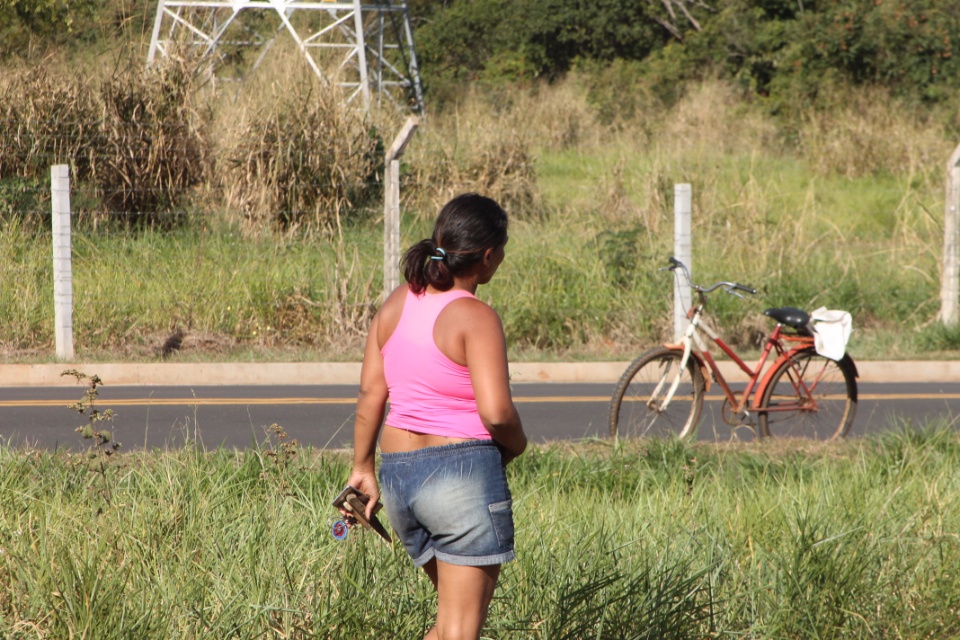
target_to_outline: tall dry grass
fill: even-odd
[[[147,70],[135,65],[120,67],[101,79],[87,79],[44,67],[15,69],[0,85],[0,180],[18,177],[41,181],[47,177],[52,164],[69,164],[76,186],[88,185],[96,194],[95,201],[78,208],[96,218],[109,217],[129,223],[156,225],[170,219],[162,215],[184,206],[190,191],[207,177],[207,141],[205,137],[205,114],[201,113],[195,99],[195,66],[187,60],[171,58]]]
[[[673,186],[684,181],[693,185],[694,264],[701,279],[734,279],[753,283],[763,290],[763,296],[749,303],[720,299],[715,309],[731,343],[749,347],[768,326],[759,311],[777,304],[814,307],[822,305],[852,310],[860,330],[883,332],[903,323],[911,328],[903,341],[922,334],[935,316],[942,233],[938,220],[942,206],[942,161],[949,153],[942,122],[905,112],[899,102],[887,96],[850,90],[849,109],[813,114],[843,130],[866,132],[878,143],[893,135],[903,163],[862,152],[861,137],[837,138],[861,167],[853,174],[811,152],[810,137],[796,137],[794,123],[777,119],[731,84],[711,81],[688,87],[673,106],[656,106],[606,123],[570,83],[542,87],[504,99],[474,93],[454,114],[458,142],[461,147],[476,148],[492,137],[505,135],[528,144],[534,155],[536,185],[541,195],[541,224],[515,230],[510,264],[518,274],[506,284],[494,282],[491,296],[505,311],[512,334],[529,349],[566,352],[569,346],[595,352],[628,352],[668,335],[668,282],[657,281],[656,270],[673,249]],[[554,123],[547,114],[581,110],[595,117],[581,119],[575,147],[550,136]]]
[[[413,203],[416,211],[425,218],[431,218],[444,203],[459,193],[470,191],[483,193],[495,199],[510,212],[520,217],[535,216],[540,213],[540,194],[537,185],[534,152],[527,132],[508,121],[498,120],[494,111],[489,111],[477,101],[468,103],[443,117],[432,118],[409,149],[406,158],[408,170],[404,183],[406,200]]]
[[[6,70],[0,77],[0,179],[15,177],[32,178],[49,173],[50,164],[71,162],[77,175],[82,178],[89,174],[91,162],[90,150],[98,135],[99,106],[88,83],[81,78],[58,73],[44,65],[31,68],[16,67]]]
[[[244,228],[248,231],[315,229],[332,231],[340,217],[375,207],[382,193],[381,180],[385,137],[391,134],[381,130],[381,124],[354,105],[344,105],[344,97],[336,86],[322,82],[306,68],[298,52],[288,52],[276,59],[270,68],[258,71],[251,84],[233,103],[221,103],[217,116],[219,137],[216,189],[224,194],[227,207],[240,215]],[[277,67],[283,60],[286,67]]]
[[[176,218],[168,215],[183,210],[189,201],[191,191],[206,180],[211,170],[208,134],[209,114],[196,92],[199,82],[197,62],[189,59],[171,56],[147,69],[129,66],[102,82],[99,95],[102,108],[98,140],[90,145],[91,175],[107,213],[129,223],[144,225],[171,225]]]
[[[823,176],[839,175],[849,178],[857,178],[883,172],[894,176],[921,177],[929,174],[930,167],[943,164],[949,153],[945,144],[943,128],[927,114],[899,104],[892,99],[888,90],[877,87],[869,87],[855,91],[832,90],[820,98],[825,104],[821,109],[804,113],[799,128],[799,152],[804,161]]]

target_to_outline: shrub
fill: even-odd
[[[235,141],[223,150],[221,185],[227,195],[227,204],[241,213],[248,227],[258,229],[267,226],[283,231],[301,227],[324,229],[332,227],[343,212],[360,210],[379,196],[378,177],[382,172],[383,142],[377,130],[365,116],[342,104],[336,94],[327,90],[319,91],[311,80],[301,80],[291,91],[275,92],[270,104],[249,107],[230,138]]]
[[[138,65],[131,65],[97,87],[85,81],[55,76],[44,67],[16,72],[0,88],[0,134],[6,142],[0,146],[0,181],[19,177],[33,183],[47,182],[51,164],[70,164],[73,187],[90,186],[99,198],[86,206],[95,215],[115,213],[128,223],[157,224],[162,214],[181,207],[190,187],[200,184],[206,175],[206,145],[203,116],[192,107],[194,87],[192,68],[182,60],[168,59],[167,63],[144,72]]]
[[[0,42],[5,43],[0,49],[0,58],[21,55],[28,50],[35,38],[48,42],[65,42],[76,37],[77,33],[85,31],[95,23],[98,8],[102,3],[97,0],[72,0],[68,2],[60,0],[5,0],[0,3]]]
[[[15,177],[33,179],[49,176],[50,165],[70,162],[75,175],[83,180],[89,173],[90,161],[89,152],[97,137],[98,117],[96,101],[89,85],[81,80],[53,75],[45,65],[30,69],[20,68],[4,76],[4,80],[0,82],[0,136],[4,140],[0,147],[0,179]]]
[[[98,145],[92,155],[92,176],[107,212],[115,214],[127,223],[142,225],[169,224],[172,219],[165,214],[182,207],[189,189],[202,183],[206,176],[208,157],[204,115],[194,108],[195,84],[195,67],[186,60],[166,56],[162,62],[144,71],[132,64],[124,71],[107,80],[101,87],[100,96],[103,108]]]
[[[523,76],[556,79],[570,69],[578,58],[608,62],[617,59],[642,59],[672,39],[682,39],[687,31],[699,28],[697,15],[706,13],[706,5],[675,0],[670,3],[640,3],[627,0],[612,0],[599,5],[568,0],[523,0],[509,2],[498,0],[494,2],[452,2],[442,11],[436,11],[418,31],[418,39],[425,76],[438,78],[440,83],[494,76],[506,71],[509,80]],[[505,66],[503,60],[512,60]]]

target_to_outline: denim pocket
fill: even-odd
[[[512,514],[512,499],[492,504],[488,507],[499,545],[503,549],[512,549],[514,542],[514,524]]]

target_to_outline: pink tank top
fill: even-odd
[[[450,360],[436,346],[433,336],[433,330],[437,318],[446,305],[456,299],[476,296],[461,289],[435,294],[424,293],[418,296],[408,291],[400,320],[395,330],[381,350],[389,394],[390,410],[385,422],[392,427],[424,434],[483,440],[491,439],[478,414],[475,396],[468,369]]]

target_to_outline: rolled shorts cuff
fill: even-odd
[[[465,556],[453,555],[442,552],[438,552],[434,549],[430,549],[425,553],[412,561],[415,567],[422,567],[435,558],[438,560],[448,564],[460,566],[471,566],[478,567],[504,564],[515,560],[516,556],[513,550],[504,553],[484,556]]]

